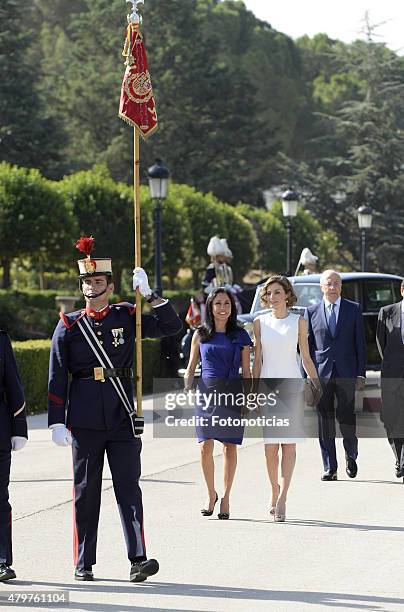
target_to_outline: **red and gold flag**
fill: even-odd
[[[126,68],[122,84],[119,111],[119,117],[139,129],[141,135],[145,138],[156,130],[158,125],[156,109],[153,94],[151,80],[148,68],[147,56],[143,38],[140,32],[137,24],[128,24],[127,33],[123,55],[127,57],[126,64]]]

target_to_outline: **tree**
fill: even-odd
[[[209,257],[207,254],[207,248],[210,238],[215,235],[219,235],[225,238],[226,226],[225,215],[217,199],[211,194],[203,194],[188,186],[182,184],[181,189],[181,197],[186,210],[190,228],[192,245],[192,250],[189,262],[193,275],[193,283],[195,288],[200,286],[201,283],[202,273],[206,267]]]
[[[292,262],[292,269],[296,268],[301,251],[308,246],[319,259],[318,266],[320,270],[340,263],[338,248],[338,239],[334,232],[327,230],[323,230],[322,224],[307,210],[300,207],[296,216],[293,220],[293,248],[294,258]],[[283,225],[282,203],[278,201],[273,204],[270,214]],[[277,270],[285,269],[286,259],[286,236],[284,250],[285,256],[282,267]]]
[[[80,234],[95,236],[96,257],[111,257],[113,264],[113,273],[116,293],[121,293],[121,279],[123,268],[133,267],[134,259],[133,197],[133,192],[129,188],[120,186],[113,181],[105,167],[98,166],[91,171],[84,171],[65,177],[59,185],[61,191],[71,204],[77,219]]]
[[[52,182],[42,177],[38,170],[19,168],[2,162],[0,167],[0,257],[3,270],[3,288],[9,288],[11,283],[10,274],[10,264],[14,258],[30,257],[33,268],[37,268],[41,273],[46,264],[52,266],[65,263],[71,254],[72,239],[76,230],[76,225],[72,208],[69,204],[57,190]]]
[[[253,267],[257,256],[257,249],[258,241],[252,225],[249,220],[244,217],[230,205],[222,204],[222,208],[225,218],[225,232],[222,237],[225,237],[233,254],[233,258],[231,264],[235,283],[242,283],[243,276]]]
[[[175,200],[175,188],[174,193],[170,194],[166,201],[164,202],[162,218],[162,265],[163,273],[168,275],[171,290],[175,288],[175,279],[181,267],[185,267],[190,258],[192,242],[191,241],[191,231],[185,208],[182,202]]]
[[[0,103],[0,160],[23,166],[36,167],[52,175],[53,169],[59,158],[60,131],[51,118],[35,86],[40,78],[37,63],[32,59],[31,47],[35,39],[33,30],[29,27],[33,9],[31,5],[24,5],[24,10],[18,0],[3,0],[0,7],[0,21],[4,25],[0,32],[0,72],[2,76]]]
[[[276,272],[284,269],[286,257],[286,232],[283,224],[281,220],[265,210],[255,208],[251,206],[243,204],[239,204],[236,209],[241,214],[250,221],[252,225],[258,240],[256,265],[263,273],[268,272]]]
[[[404,174],[403,170],[404,148],[403,125],[404,61],[382,44],[373,42],[374,28],[368,23],[368,41],[357,41],[350,45],[335,44],[330,51],[335,75],[328,74],[317,90],[320,103],[316,114],[318,126],[321,132],[316,153],[300,164],[281,156],[279,166],[279,174],[300,189],[310,210],[330,229],[337,233],[340,243],[340,258],[343,264],[359,268],[359,236],[356,211],[361,204],[371,205],[375,212],[370,238],[369,260],[372,270],[399,273],[401,269],[401,255],[403,244],[403,196]],[[351,83],[342,96],[341,90],[330,97],[331,89],[326,83]]]
[[[177,182],[190,184],[200,191],[213,192],[221,199],[234,203],[241,199],[255,203],[259,190],[267,186],[269,175],[268,161],[280,149],[289,152],[302,105],[299,55],[292,41],[257,19],[240,3],[211,0],[162,0],[145,6],[144,31],[159,118],[159,131],[142,146],[141,173],[158,156],[167,161]],[[42,16],[37,54],[42,73],[39,87],[51,115],[63,128],[67,135],[59,168],[60,172],[89,168],[95,163],[106,162],[115,180],[132,181],[132,132],[116,115],[123,68],[121,53],[125,10],[121,0],[75,0],[67,16],[62,0],[36,0]]]

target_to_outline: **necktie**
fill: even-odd
[[[329,326],[331,334],[333,337],[335,336],[337,321],[336,321],[335,304],[330,304],[331,312],[329,320]]]

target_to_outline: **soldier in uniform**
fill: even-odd
[[[4,331],[0,331],[0,581],[6,581],[17,577],[11,566],[12,562],[12,510],[9,501],[9,484],[11,460],[11,451],[18,451],[24,447],[28,439],[24,394],[9,336]]]
[[[104,456],[106,452],[112,476],[115,495],[119,509],[130,564],[130,581],[139,582],[156,573],[160,569],[156,560],[147,558],[144,538],[142,497],[139,481],[141,470],[141,440],[135,433],[132,420],[128,414],[127,402],[128,397],[133,411],[133,364],[135,341],[135,307],[130,303],[109,304],[109,298],[113,291],[111,259],[91,259],[92,238],[81,238],[76,246],[87,254],[87,258],[79,261],[79,283],[86,302],[85,309],[68,314],[60,314],[61,319],[56,327],[52,340],[49,375],[49,426],[52,430],[52,440],[61,447],[72,443],[74,481],[74,559],[76,580],[93,580],[92,566],[96,563],[96,549]],[[134,290],[138,287],[141,293],[154,309],[154,315],[142,315],[142,337],[155,338],[178,333],[183,325],[170,303],[151,291],[145,271],[137,267],[134,272]],[[72,380],[68,391],[69,373]],[[107,367],[100,367],[102,360]]]
[[[232,270],[229,263],[232,257],[232,253],[228,247],[226,239],[220,239],[219,236],[213,236],[208,244],[207,251],[211,258],[211,262],[206,269],[204,278],[202,282],[203,290],[206,298],[213,289],[220,286],[233,286],[233,277]]]

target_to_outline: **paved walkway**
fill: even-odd
[[[72,491],[70,450],[52,445],[43,414],[30,418],[31,435],[29,445],[14,456],[11,491],[14,515],[14,538],[16,582],[0,585],[0,594],[12,590],[20,592],[69,590],[70,605],[51,608],[86,611],[123,612],[128,610],[259,611],[320,610],[391,611],[402,610],[404,605],[403,566],[404,534],[404,485],[394,477],[392,453],[385,439],[360,439],[359,473],[355,480],[350,480],[341,468],[339,482],[322,483],[319,478],[322,472],[318,442],[310,440],[298,446],[298,461],[287,505],[287,523],[275,525],[268,513],[269,497],[262,442],[251,439],[240,448],[238,469],[231,504],[231,519],[227,521],[201,517],[199,510],[205,499],[198,459],[198,446],[194,440],[152,440],[150,425],[144,437],[143,486],[146,520],[145,529],[149,555],[157,557],[161,567],[159,574],[143,584],[128,583],[129,568],[109,471],[105,468],[103,500],[100,523],[98,564],[94,567],[96,582],[79,584],[72,579]],[[39,604],[36,608],[13,605],[14,609],[48,609]],[[145,402],[146,414],[150,420],[151,399]],[[339,439],[339,457],[344,468],[342,444]],[[218,475],[221,476],[222,461],[220,455],[217,460]]]

